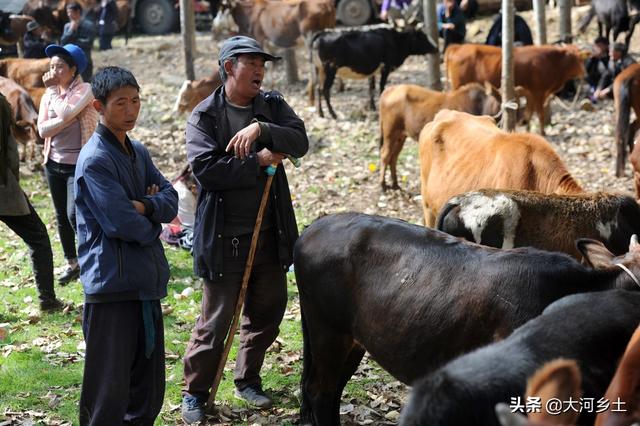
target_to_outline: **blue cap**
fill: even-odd
[[[52,44],[45,48],[45,52],[48,57],[53,57],[60,53],[70,55],[75,63],[78,73],[82,73],[86,69],[88,62],[87,58],[85,54],[81,48],[74,44],[67,44],[63,46]]]
[[[224,60],[243,54],[257,54],[262,56],[269,61],[273,61],[281,59],[281,57],[275,56],[265,52],[256,40],[252,38],[244,36],[233,36],[225,41],[222,46],[219,53],[219,63],[221,66]]]

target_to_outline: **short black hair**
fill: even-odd
[[[79,3],[75,2],[72,2],[66,6],[66,9],[70,9],[82,12],[82,7]]]
[[[613,44],[613,50],[620,52],[623,56],[624,55],[627,53],[627,46],[623,43],[617,42]]]
[[[594,40],[594,44],[602,44],[609,45],[609,39],[603,36],[599,36]]]
[[[105,104],[106,104],[108,96],[114,91],[126,86],[135,87],[139,92],[140,88],[137,81],[133,75],[129,70],[115,66],[108,66],[99,69],[92,79],[91,85],[94,98]]]

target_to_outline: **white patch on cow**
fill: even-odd
[[[172,111],[176,113],[180,110],[179,109],[181,102],[183,96],[188,86],[189,86],[190,80],[185,80],[187,81],[184,81],[179,91]]]
[[[476,242],[482,244],[481,237],[489,219],[493,216],[500,216],[503,220],[503,235],[502,249],[513,248],[515,243],[515,232],[521,215],[517,203],[502,194],[492,197],[477,192],[468,194],[463,198],[455,197],[452,202],[460,205],[460,211],[459,215],[466,228],[470,230]]]
[[[617,217],[615,217],[610,221],[604,223],[600,221],[596,224],[596,228],[603,239],[608,240],[618,225],[617,222]]]

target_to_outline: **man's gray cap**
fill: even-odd
[[[264,51],[257,41],[252,38],[244,36],[233,36],[225,41],[222,46],[219,53],[219,64],[222,66],[223,61],[241,54],[257,54],[263,56],[268,61],[273,61],[281,59],[281,57],[272,55]]]

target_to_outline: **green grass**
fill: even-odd
[[[7,412],[41,412],[44,416],[31,419],[46,424],[57,421],[67,421],[77,425],[77,409],[82,378],[83,362],[80,345],[83,340],[79,312],[59,313],[29,319],[30,315],[38,312],[38,300],[27,249],[23,242],[1,222],[0,225],[0,325],[9,333],[0,343],[0,421],[4,420]],[[181,402],[182,370],[182,356],[200,308],[201,296],[199,281],[192,273],[192,258],[186,250],[165,245],[165,252],[171,267],[171,277],[168,287],[168,297],[161,302],[174,310],[164,318],[167,360],[165,404],[156,424],[179,424],[179,409],[174,408]],[[301,350],[302,340],[299,320],[289,314],[281,326],[280,339],[283,343],[279,352],[268,352],[263,371],[264,388],[271,389],[278,406],[291,417],[297,412],[299,405],[293,393],[299,387],[300,361],[284,362],[281,358],[292,352]],[[22,180],[21,184],[48,229],[54,252],[54,263],[57,269],[65,265],[55,225],[55,216],[45,181],[38,171]],[[248,407],[233,397],[232,368],[236,350],[234,346],[217,399],[225,405],[237,410]],[[77,306],[83,302],[81,283],[74,282],[64,287],[56,286],[57,296]],[[189,286],[196,287],[194,294],[186,299],[178,300],[173,296]],[[296,301],[297,293],[293,279],[293,274],[289,274],[289,298]],[[247,417],[254,411],[246,410]]]

